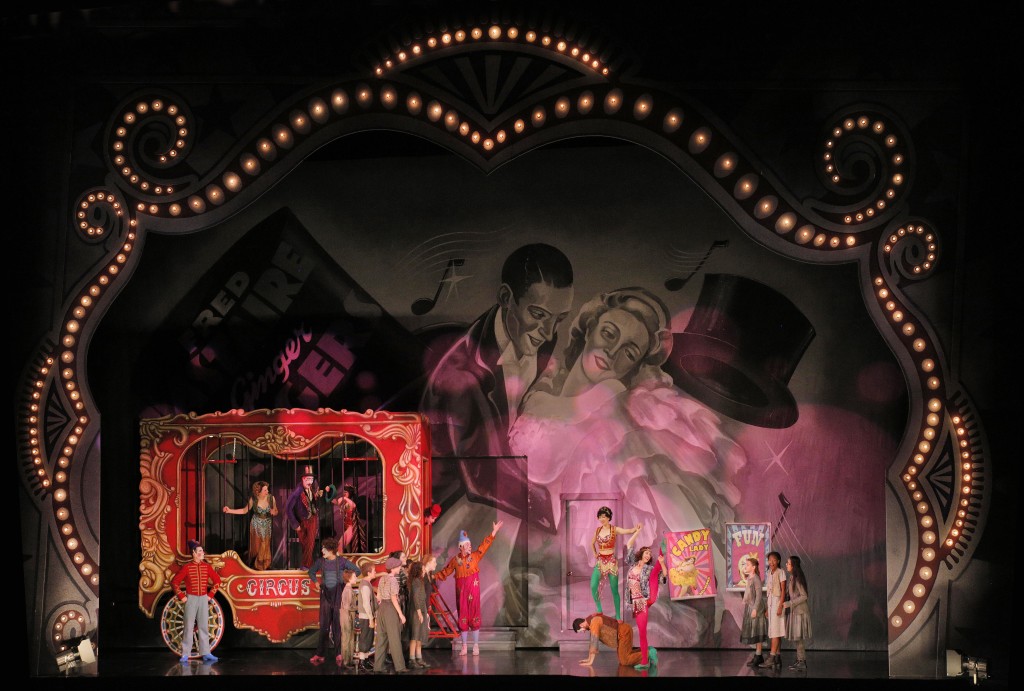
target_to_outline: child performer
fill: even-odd
[[[768,657],[759,667],[777,669],[781,667],[781,640],[785,633],[786,623],[784,613],[784,605],[786,590],[786,573],[780,568],[781,556],[778,552],[772,551],[767,555],[768,565],[768,570],[766,574],[767,602],[768,635],[770,639],[770,653]]]
[[[786,568],[790,575],[790,599],[784,603],[784,607],[790,610],[786,636],[791,641],[796,644],[796,660],[794,664],[789,666],[790,670],[806,671],[806,642],[812,638],[812,631],[808,598],[808,593],[805,575],[802,570],[800,557],[793,555],[787,560]]]
[[[764,643],[767,637],[766,601],[764,596],[762,583],[759,573],[759,560],[751,554],[743,558],[741,566],[746,585],[743,598],[744,608],[740,639],[741,643],[755,646],[755,650],[747,665],[753,667],[761,665],[764,661],[762,652]]]

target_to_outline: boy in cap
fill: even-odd
[[[406,666],[402,648],[401,631],[407,621],[398,599],[398,585],[397,574],[404,566],[400,558],[391,556],[385,560],[386,573],[381,577],[378,587],[379,604],[376,649],[373,670],[375,674],[385,673],[385,656],[389,652],[397,673],[405,673],[410,670]]]
[[[455,575],[456,604],[462,644],[460,655],[468,655],[468,633],[473,632],[473,655],[479,655],[479,632],[481,621],[479,563],[490,547],[503,522],[499,521],[493,524],[492,531],[483,541],[477,550],[473,551],[470,540],[465,530],[460,531],[459,551],[448,563],[445,567],[435,574],[435,580],[442,581],[454,572]]]
[[[211,565],[204,561],[205,551],[197,540],[189,540],[187,544],[192,554],[192,560],[183,565],[172,579],[171,583],[173,591],[179,599],[185,602],[183,625],[182,655],[179,661],[186,663],[190,661],[193,642],[193,631],[197,628],[199,637],[199,652],[203,660],[209,662],[215,662],[219,659],[210,652],[209,628],[207,622],[209,599],[215,595],[221,583],[221,579]],[[185,591],[178,590],[184,581]],[[200,625],[196,628],[196,623],[201,617]]]
[[[354,656],[356,670],[363,668],[374,647],[374,639],[376,624],[376,615],[377,611],[376,596],[371,580],[376,572],[372,563],[364,563],[361,570],[361,577],[356,587],[357,611],[357,619],[359,619],[359,632]]]

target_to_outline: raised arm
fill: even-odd
[[[641,524],[637,524],[635,528],[632,530],[632,534],[626,544],[628,549],[632,549],[633,544],[638,536],[641,528]]]
[[[446,565],[440,571],[436,571],[433,576],[435,581],[443,581],[455,571],[456,563],[456,558],[452,557]]]

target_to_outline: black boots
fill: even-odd
[[[764,661],[763,655],[756,653],[754,653],[751,658],[747,661],[746,665],[752,667],[757,667],[761,665]]]
[[[781,669],[781,656],[777,654],[769,654],[768,657],[757,667],[764,669]]]
[[[788,666],[788,670],[801,671],[807,671],[807,665],[805,659],[797,659],[794,664]]]

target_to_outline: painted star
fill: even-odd
[[[446,300],[450,299],[454,293],[456,297],[458,294],[457,284],[465,279],[473,277],[470,275],[456,275],[454,266],[451,275],[443,279],[441,282],[447,284]]]
[[[778,465],[780,469],[788,475],[788,472],[781,462],[782,457],[792,443],[791,441],[780,451],[777,452],[771,448],[767,441],[764,442],[770,453],[770,461],[763,471],[766,472],[771,469],[771,466]]]

